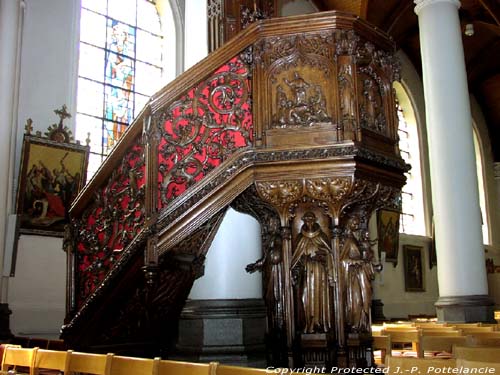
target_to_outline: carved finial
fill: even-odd
[[[85,141],[87,146],[89,146],[91,141],[90,137],[91,133],[89,131],[87,134],[87,137]]]
[[[60,117],[59,125],[53,124],[49,127],[47,132],[45,134],[49,139],[58,142],[62,142],[69,143],[73,140],[72,133],[67,126],[63,124],[64,119],[73,117],[67,112],[67,106],[64,104],[61,108],[53,111]]]
[[[30,135],[33,128],[32,123],[33,125],[33,120],[30,118],[28,118],[26,122],[25,129],[26,134],[29,135]]]
[[[60,118],[59,125],[59,129],[62,130],[63,128],[63,120],[67,118],[71,118],[71,113],[70,115],[67,111],[67,107],[64,103],[62,107],[63,108],[54,110],[54,111]]]

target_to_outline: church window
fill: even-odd
[[[128,126],[139,113],[152,95],[159,89],[162,81],[162,45],[163,41],[159,16],[154,2],[149,0],[82,0],[81,7],[80,36],[80,53],[78,77],[76,129],[76,139],[85,140],[90,132],[91,152],[89,160],[88,177],[92,176]]]
[[[405,162],[411,165],[411,169],[405,174],[407,179],[406,183],[402,190],[402,210],[400,218],[400,232],[413,235],[426,235],[423,192],[422,176],[420,154],[420,144],[418,130],[414,112],[408,96],[401,85],[397,83],[395,84],[397,100],[397,112],[399,123],[398,129],[399,141],[399,147],[401,156]]]

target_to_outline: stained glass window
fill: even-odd
[[[422,176],[421,169],[419,136],[414,112],[408,96],[401,85],[395,83],[397,99],[396,105],[399,124],[398,123],[399,146],[401,156],[405,162],[411,165],[410,171],[405,174],[407,179],[406,184],[402,190],[402,211],[400,219],[400,232],[415,235],[426,235],[424,207]]]
[[[111,149],[151,96],[160,88],[162,80],[162,41],[160,19],[154,2],[149,0],[82,0],[81,5],[79,73],[77,97],[76,138],[84,141],[90,132],[91,146],[91,154],[89,160],[88,176],[92,176]]]

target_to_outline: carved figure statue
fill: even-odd
[[[295,97],[295,102],[294,104],[296,107],[302,105],[307,105],[306,97],[307,95],[307,90],[310,85],[297,73],[299,72],[294,72],[294,77],[291,81],[287,79],[284,80],[286,84],[290,87]]]
[[[371,125],[374,125],[375,121],[380,110],[380,94],[378,90],[378,86],[374,80],[370,79],[366,79],[364,82],[364,89],[365,103],[368,120]]]
[[[373,252],[371,248],[371,243],[367,232],[364,233],[360,243],[354,233],[359,229],[359,219],[353,216],[348,225],[345,241],[341,253],[342,275],[345,286],[346,323],[350,326],[353,332],[370,332],[370,310],[372,295],[372,289],[371,282],[374,277]]]
[[[341,66],[340,74],[339,72],[341,99],[341,104],[342,114],[345,119],[350,120],[354,119],[355,109],[354,87],[353,83],[352,70],[350,65],[345,64]]]
[[[317,218],[313,212],[306,212],[302,218],[303,222],[291,263],[292,272],[298,272],[299,276],[296,282],[298,289],[300,300],[303,308],[304,318],[302,329],[303,333],[311,333],[328,332],[331,327],[331,317],[329,283],[329,278],[333,265],[331,250],[328,238],[317,222]]]
[[[282,315],[284,307],[283,297],[282,264],[282,238],[279,232],[279,219],[275,217],[270,217],[268,229],[269,236],[262,258],[253,263],[246,266],[246,271],[250,273],[266,270],[265,275],[265,299],[268,307],[272,313],[273,324],[274,328],[282,327],[283,321]]]

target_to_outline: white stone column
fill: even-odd
[[[436,305],[439,320],[456,321],[485,320],[493,319],[488,294],[481,226],[481,220],[469,98],[458,10],[461,3],[457,0],[415,0],[415,11],[418,16],[419,24],[427,123],[432,189],[432,194],[438,266],[438,280],[440,296]]]
[[[176,359],[195,361],[229,361],[242,366],[265,367],[265,357],[266,308],[262,296],[262,275],[259,271],[249,275],[245,270],[246,265],[254,262],[262,256],[260,226],[256,219],[248,215],[237,212],[230,208],[226,214],[207,254],[204,275],[195,281],[180,317],[179,323]]]
[[[11,155],[16,141],[12,136],[15,132],[17,118],[16,113],[17,109],[18,83],[19,49],[21,30],[21,6],[23,2],[19,0],[0,0],[0,121],[0,182],[0,230],[0,280],[0,337],[8,329],[8,316],[10,312],[7,306],[7,286],[8,277],[4,277],[4,259],[6,252],[11,250],[6,247],[8,220],[13,204],[12,183],[13,179]]]
[[[260,272],[250,274],[245,271],[246,265],[254,262],[262,256],[261,245],[260,225],[255,219],[248,215],[237,212],[230,208],[226,214],[207,254],[204,275],[195,281],[189,297],[191,299],[243,299],[262,298],[262,276]]]

